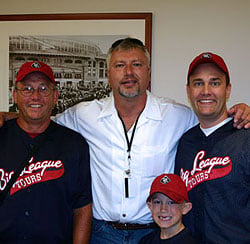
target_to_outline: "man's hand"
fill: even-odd
[[[250,128],[250,108],[248,105],[241,103],[235,105],[228,110],[228,113],[229,115],[234,117],[234,127],[238,128],[239,129],[243,127],[247,129],[248,128]]]
[[[5,121],[16,118],[18,117],[18,113],[12,112],[0,112],[0,127],[2,127]]]
[[[0,127],[2,127],[4,123],[5,119],[4,118],[4,113],[6,112],[0,112]]]
[[[74,216],[73,235],[73,244],[88,244],[90,239],[91,232],[92,212],[92,204],[89,204],[85,206],[77,209],[74,209]]]

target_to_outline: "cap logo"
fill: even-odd
[[[211,55],[207,53],[204,53],[202,56],[202,58],[211,58]]]
[[[170,182],[171,181],[169,177],[168,176],[164,176],[160,181],[162,184],[166,184]]]
[[[40,68],[42,66],[37,62],[33,62],[35,63],[32,63],[31,67],[36,68]]]

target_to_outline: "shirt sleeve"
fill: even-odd
[[[77,122],[77,105],[74,106],[66,110],[62,113],[56,115],[53,119],[55,122],[61,125],[65,126],[74,130],[74,131],[78,131]]]
[[[77,145],[81,145],[78,148],[79,153],[78,170],[76,190],[73,197],[73,207],[74,209],[82,207],[92,202],[91,181],[90,164],[89,149],[88,145],[84,139],[83,139],[82,143]]]

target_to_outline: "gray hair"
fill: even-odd
[[[149,68],[150,66],[150,55],[146,47],[145,46],[139,39],[127,37],[128,38],[122,39],[120,39],[114,42],[110,48],[109,48],[106,60],[107,62],[107,69],[109,69],[110,62],[111,56],[114,51],[121,50],[126,50],[124,51],[130,50],[136,48],[138,48],[143,51],[147,59],[147,64]]]

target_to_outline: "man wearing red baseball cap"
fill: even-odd
[[[189,79],[191,75],[194,71],[200,64],[204,64],[208,63],[215,64],[219,69],[225,73],[226,77],[226,83],[229,84],[230,80],[229,73],[228,69],[223,59],[223,58],[216,54],[209,52],[204,52],[197,56],[191,63],[189,67],[187,79],[188,85],[189,83]]]
[[[0,206],[0,243],[44,243],[48,244],[63,243],[88,243],[89,239],[92,214],[91,208],[92,204],[90,177],[89,154],[88,145],[82,136],[75,132],[54,122],[50,118],[53,107],[57,101],[58,95],[52,69],[45,63],[37,61],[24,63],[17,74],[13,96],[19,110],[18,119],[8,120],[0,130]]]
[[[211,52],[205,52],[194,58],[189,67],[187,78],[187,92],[190,103],[198,118],[200,123],[188,131],[181,137],[176,155],[175,166],[175,173],[180,174],[188,189],[189,197],[193,204],[192,212],[183,218],[185,224],[200,241],[200,243],[235,243],[239,244],[250,243],[250,231],[249,218],[250,200],[249,196],[250,188],[249,180],[250,176],[250,131],[245,129],[236,129],[233,125],[233,119],[228,116],[226,103],[229,98],[231,91],[231,85],[229,72],[226,64],[222,57]]]
[[[16,81],[15,81],[16,83],[23,80],[25,76],[26,76],[34,72],[38,72],[42,73],[49,78],[51,82],[55,85],[56,85],[55,78],[54,80],[54,75],[52,70],[51,67],[44,63],[39,61],[35,61],[33,62],[27,62],[22,65],[19,70],[17,74]]]
[[[188,229],[183,225],[182,220],[182,216],[188,213],[192,208],[192,204],[189,200],[186,186],[179,176],[175,174],[163,174],[155,178],[151,186],[150,193],[147,199],[147,204],[152,213],[152,216],[155,222],[160,228],[142,238],[139,244],[149,244],[153,243],[156,244],[165,243],[164,240],[168,243],[191,244],[197,243],[195,239],[191,235]]]
[[[152,178],[163,172],[172,172],[177,145],[180,137],[183,133],[197,122],[193,112],[188,108],[164,98],[156,97],[147,90],[150,79],[150,57],[143,43],[139,40],[132,38],[124,38],[113,43],[107,55],[107,77],[113,91],[110,96],[100,101],[83,102],[72,107],[57,117],[56,121],[81,133],[87,140],[91,150],[91,155],[93,200],[93,223],[91,243],[116,243],[120,244],[124,242],[133,243],[140,239],[142,235],[152,231],[151,224],[152,218],[149,210],[145,204],[144,200]],[[243,109],[249,110],[248,106],[243,105]],[[164,158],[168,158],[168,163],[165,162]],[[242,107],[238,112],[242,113]]]

